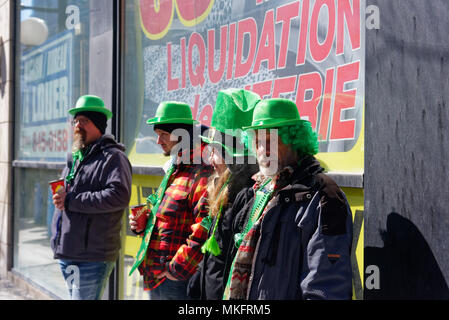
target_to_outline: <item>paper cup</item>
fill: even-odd
[[[57,180],[49,182],[50,185],[53,193],[53,195],[59,192],[64,190],[64,179],[60,179],[58,180]]]
[[[148,209],[146,204],[142,204],[140,205],[133,206],[129,209],[131,209],[131,216],[136,220],[137,224],[137,230],[144,230],[146,227],[148,216],[147,218],[147,213]]]

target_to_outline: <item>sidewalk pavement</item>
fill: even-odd
[[[14,282],[6,278],[0,278],[0,300],[36,300],[36,298],[23,290],[17,287],[14,283]]]

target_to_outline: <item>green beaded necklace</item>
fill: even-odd
[[[234,239],[235,245],[238,249],[242,241],[254,224],[260,217],[261,214],[266,206],[274,191],[274,190],[265,190],[266,185],[272,181],[271,177],[268,180],[264,182],[261,186],[256,192],[256,197],[249,217],[243,232],[234,234]]]

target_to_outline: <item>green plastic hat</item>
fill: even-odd
[[[112,112],[106,108],[103,101],[100,97],[93,95],[83,95],[77,100],[75,108],[73,108],[68,111],[70,115],[74,116],[75,117],[77,113],[81,112],[86,111],[98,112],[106,115],[107,119],[113,118],[112,117]]]
[[[217,99],[213,113],[211,123],[211,128],[209,131],[209,136],[207,137],[202,136],[203,141],[210,144],[219,144],[229,153],[234,156],[241,156],[248,155],[248,150],[245,148],[244,150],[235,148],[237,143],[242,143],[243,138],[241,134],[246,134],[241,130],[245,126],[251,125],[254,109],[256,105],[261,99],[259,95],[250,91],[242,89],[229,88],[231,89],[222,90],[218,92]],[[226,140],[224,134],[232,136],[238,142],[233,144],[232,148],[225,145]]]
[[[270,99],[264,100],[257,104],[254,111],[253,118],[251,126],[244,127],[244,130],[251,129],[263,129],[294,125],[307,120],[301,120],[296,104],[290,100],[279,98]]]
[[[193,119],[192,113],[191,109],[189,105],[185,103],[173,101],[164,101],[159,104],[156,111],[155,117],[151,118],[147,120],[147,124],[168,124],[172,123],[193,124],[191,125],[198,123],[198,121]]]

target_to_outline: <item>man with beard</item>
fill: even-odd
[[[333,180],[323,173],[323,169],[313,155],[318,152],[318,144],[317,135],[312,130],[310,122],[301,120],[296,105],[287,99],[270,99],[258,103],[254,111],[252,125],[244,129],[254,130],[256,153],[260,171],[254,178],[256,182],[253,188],[254,197],[246,204],[239,214],[246,217],[247,221],[243,231],[234,235],[238,248],[234,258],[225,291],[224,299],[350,299],[352,294],[352,284],[350,256],[352,239],[352,215],[344,193]]]
[[[124,152],[124,146],[116,142],[113,136],[105,134],[108,119],[112,117],[112,112],[105,108],[104,103],[101,98],[91,95],[86,95],[79,98],[75,107],[69,110],[69,114],[73,116],[72,124],[74,128],[74,135],[72,152],[68,157],[67,165],[62,173],[66,186],[65,190],[54,195],[53,202],[56,208],[52,226],[52,236],[51,243],[55,258],[59,260],[60,265],[63,275],[67,282],[71,299],[76,300],[92,300],[100,299],[108,279],[113,269],[119,253],[121,242],[120,238],[121,220],[124,210],[128,205],[131,194],[131,183],[132,177],[131,166]]]
[[[193,120],[190,106],[182,102],[167,101],[159,104],[155,117],[148,120],[148,124],[154,125],[154,130],[158,136],[157,142],[162,148],[164,155],[171,156],[165,167],[166,173],[156,193],[149,196],[147,200],[151,208],[145,230],[137,230],[137,224],[133,216],[129,217],[130,228],[136,233],[144,233],[140,248],[130,274],[137,268],[143,277],[145,290],[149,291],[150,300],[181,300],[188,299],[187,292],[188,281],[195,271],[202,257],[201,246],[208,234],[198,226],[192,230],[192,226],[207,215],[207,210],[196,210],[198,202],[206,190],[207,180],[213,171],[212,167],[202,162],[202,154],[205,144],[201,142],[199,129],[195,125],[197,121]]]
[[[235,251],[232,224],[237,207],[244,202],[244,195],[237,199],[237,195],[241,190],[252,186],[252,175],[256,173],[258,169],[254,155],[249,150],[249,143],[247,135],[242,131],[242,127],[250,125],[255,105],[260,101],[260,97],[256,94],[247,90],[231,88],[219,91],[213,114],[208,137],[202,137],[207,144],[210,151],[210,161],[216,172],[210,177],[207,189],[207,194],[200,200],[199,204],[209,208],[209,214],[200,224],[208,232],[209,236],[202,249],[204,257],[199,266],[199,270],[192,278],[189,285],[189,295],[194,298],[210,300],[217,300],[222,298],[231,262],[229,258]]]

